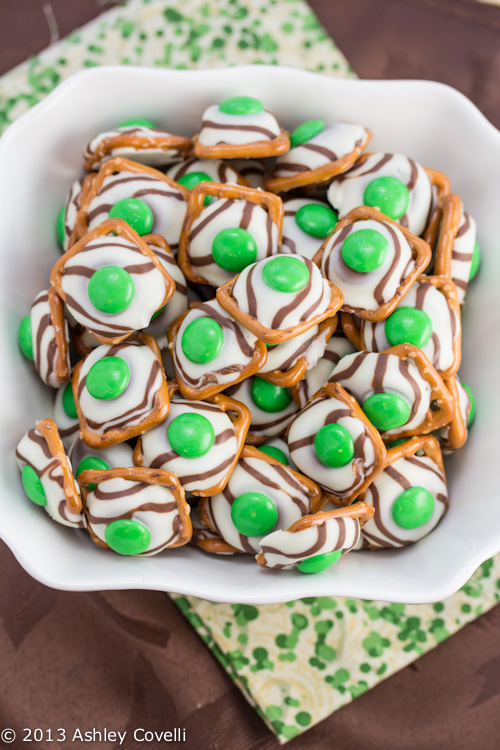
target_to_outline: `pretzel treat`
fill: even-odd
[[[106,470],[86,469],[79,477],[88,528],[92,539],[98,545],[123,555],[152,556],[164,550],[186,545],[192,535],[192,527],[189,515],[190,508],[184,497],[184,493],[177,478],[171,472],[141,468],[117,468]]]
[[[200,132],[193,139],[195,155],[200,158],[253,158],[273,156],[285,153],[291,147],[288,133],[281,128],[275,116],[256,98],[245,96],[235,96],[224,100],[218,105],[210,105],[203,114]]]
[[[381,432],[384,439],[391,440],[428,433],[448,423],[452,419],[454,407],[453,401],[440,376],[419,348],[408,344],[401,344],[381,353],[362,352],[344,356],[333,372],[330,381],[341,384],[358,402],[372,424]]]
[[[191,157],[179,163],[174,164],[166,171],[166,175],[190,190],[197,184],[202,181],[221,183],[230,183],[242,185],[249,187],[249,184],[236,169],[233,164],[219,159],[199,159],[195,157]]]
[[[244,404],[251,411],[251,423],[246,443],[259,444],[282,434],[298,410],[298,406],[294,401],[289,390],[256,376],[248,378],[226,390],[226,394]]]
[[[211,554],[224,555],[233,555],[241,552],[241,550],[235,548],[226,542],[216,533],[203,523],[199,517],[197,509],[191,509],[191,518],[193,529],[193,534],[190,543],[202,550]]]
[[[81,511],[82,505],[78,486],[73,477],[71,465],[65,451],[55,423],[49,419],[38,421],[35,428],[29,430],[17,445],[16,457],[24,489],[30,500],[37,505],[42,506],[54,521],[75,528],[84,528],[85,524]]]
[[[360,337],[362,350],[380,352],[391,346],[406,342],[419,347],[444,379],[451,377],[459,368],[461,356],[461,334],[460,311],[456,287],[453,282],[441,276],[428,276],[422,275],[413,285],[398,306],[385,321],[373,322],[361,319]]]
[[[437,431],[436,436],[440,443],[443,454],[448,454],[462,447],[466,442],[468,435],[468,428],[473,422],[475,415],[475,403],[474,396],[470,387],[466,384],[462,382],[457,374],[453,377],[445,380],[445,385],[453,398],[454,404],[454,415],[449,424],[442,427]]]
[[[234,185],[203,182],[192,188],[189,200],[189,208],[182,232],[179,253],[179,265],[188,279],[194,282],[218,287],[231,279],[240,271],[255,261],[276,254],[280,245],[283,214],[283,204],[278,196],[258,190]]]
[[[92,448],[101,448],[121,442],[141,434],[162,421],[168,413],[169,401],[167,385],[162,366],[160,351],[154,339],[146,334],[139,334],[135,338],[113,346],[103,345],[92,351],[85,360],[79,362],[75,367],[72,380],[82,439]]]
[[[373,507],[364,503],[358,503],[350,507],[304,516],[286,529],[279,529],[261,539],[261,551],[256,558],[260,566],[277,570],[290,568],[296,565],[302,573],[314,573],[323,571],[335,564],[342,556],[357,546],[361,535],[361,528],[373,515]]]
[[[184,490],[199,496],[211,495],[222,491],[226,484],[243,447],[250,423],[250,411],[242,404],[218,393],[208,402],[185,400],[179,395],[172,398],[171,391],[170,410],[166,420],[145,434],[138,442],[134,455],[136,463],[155,469],[161,468],[173,472],[178,478]]]
[[[120,218],[127,222],[141,236],[152,232],[164,236],[174,254],[177,250],[181,231],[187,208],[188,190],[159,171],[150,167],[118,157],[107,161],[100,169],[84,199],[81,200],[81,208],[78,214],[71,240],[71,245],[108,218]]]
[[[317,364],[306,371],[304,378],[295,385],[291,387],[290,391],[293,397],[301,408],[305,405],[310,398],[327,382],[341,358],[356,351],[356,349],[347,338],[343,335],[342,331],[336,330],[334,334],[329,340],[322,357],[318,360]]]
[[[321,493],[317,485],[309,479],[285,466],[280,462],[250,446],[245,446],[228,483],[222,493],[200,500],[199,511],[201,520],[223,539],[236,549],[254,555],[259,552],[261,538],[277,528],[286,528],[303,516],[316,511],[321,501]]]
[[[79,423],[73,393],[71,381],[61,386],[56,392],[54,404],[54,414],[53,419],[58,429],[61,440],[65,449],[68,450],[76,438],[79,434]]]
[[[284,212],[282,242],[279,253],[287,253],[298,254],[312,260],[322,244],[324,239],[331,234],[337,222],[337,217],[331,206],[321,201],[302,198],[291,198],[284,202]]]
[[[374,512],[373,518],[367,522],[362,531],[363,537],[371,549],[394,548],[407,546],[421,539],[433,530],[447,511],[449,503],[445,475],[438,441],[432,435],[412,439],[389,450],[387,466],[368,488],[362,498],[365,503],[373,506]]]
[[[253,374],[265,363],[267,356],[266,346],[253,334],[230,317],[215,299],[197,306],[174,322],[168,332],[170,353],[181,392],[185,398],[202,399],[215,394]]]
[[[38,293],[33,302],[29,314],[22,319],[18,332],[18,338],[21,350],[26,358],[33,361],[36,370],[41,379],[46,385],[56,388],[69,380],[71,372],[69,356],[69,332],[68,325],[64,318],[64,310],[62,301],[53,288]]]
[[[383,320],[390,314],[431,260],[431,248],[425,241],[411,234],[408,230],[389,219],[373,208],[360,207],[351,211],[336,227],[333,233],[327,238],[313,260],[321,266],[321,272],[332,282],[340,287],[344,296],[343,309],[369,320]]]
[[[298,336],[324,320],[333,316],[343,304],[343,294],[337,287],[322,276],[318,268],[309,260],[301,256],[277,255],[271,258],[266,258],[246,268],[234,279],[228,282],[218,289],[216,295],[219,302],[232,316],[262,340],[269,344],[278,344]]]
[[[288,445],[293,460],[299,469],[316,481],[335,505],[346,505],[351,504],[382,469],[386,459],[386,449],[376,428],[372,426],[355,400],[340,386],[334,383],[327,383],[291,422],[288,432]]]
[[[72,185],[68,194],[65,205],[61,209],[58,216],[56,229],[57,239],[61,250],[65,252],[70,246],[70,240],[75,226],[77,215],[80,210],[82,200],[86,195],[94,178],[95,174],[90,174],[85,177],[75,181]]]
[[[173,295],[175,290],[175,282],[147,243],[126,223],[120,219],[108,219],[85,236],[68,250],[55,265],[51,274],[51,282],[68,307],[74,319],[89,330],[102,343],[114,344],[122,341],[136,331],[147,326],[154,314],[162,309]]]
[[[97,470],[105,470],[117,468],[125,468],[134,466],[133,455],[133,449],[126,443],[122,443],[99,449],[90,448],[80,437],[77,437],[72,444],[68,452],[68,457],[73,468],[73,473],[76,479],[78,480],[83,471],[90,469]]]
[[[358,125],[339,122],[327,126],[323,120],[310,120],[299,125],[290,135],[291,148],[287,153],[278,157],[274,169],[265,182],[266,188],[275,192],[283,192],[310,185],[328,182],[335,176],[347,171],[356,161],[371,139],[372,135],[368,129]]]
[[[240,159],[231,159],[231,167],[253,188],[259,188],[264,189],[264,181],[265,175],[268,170],[268,164],[270,160],[262,159],[257,159],[244,158]]]
[[[480,261],[480,249],[476,238],[477,230],[475,221],[464,209],[461,199],[455,194],[451,194],[444,200],[442,216],[437,245],[434,272],[450,278],[457,285],[459,304],[464,305],[468,283],[476,275]]]
[[[106,161],[114,157],[122,157],[157,168],[163,167],[182,157],[191,149],[192,143],[190,139],[185,137],[175,136],[164,130],[156,128],[153,123],[141,120],[131,120],[113,129],[99,134],[88,143],[83,156],[85,169],[90,170],[97,169]]]
[[[259,375],[270,382],[283,387],[291,387],[304,377],[308,370],[313,367],[323,355],[328,342],[338,323],[338,316],[334,316],[294,338],[274,346],[268,346],[267,359],[265,364],[259,371]]]

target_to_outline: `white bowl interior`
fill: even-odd
[[[449,87],[427,81],[345,81],[285,68],[257,66],[192,72],[133,68],[98,68],[75,75],[12,126],[0,142],[0,235],[1,273],[0,347],[2,352],[0,402],[4,427],[0,437],[0,533],[26,570],[37,579],[56,588],[79,590],[146,588],[196,595],[214,601],[270,603],[314,595],[348,596],[399,602],[430,602],[451,594],[463,584],[481,562],[500,550],[500,502],[496,469],[499,445],[500,401],[498,394],[500,355],[497,345],[500,316],[498,297],[500,274],[500,134],[465,97]],[[89,138],[123,120],[138,117],[150,119],[179,134],[195,134],[204,107],[227,96],[243,93],[261,98],[289,129],[309,118],[356,121],[368,125],[375,135],[369,149],[402,152],[449,175],[453,191],[459,193],[477,222],[483,261],[478,278],[471,287],[464,315],[463,362],[460,373],[476,394],[477,416],[466,447],[446,462],[452,507],[446,517],[432,534],[414,546],[395,552],[362,552],[348,555],[330,570],[308,577],[296,571],[277,573],[262,570],[246,557],[220,558],[189,548],[146,558],[122,558],[97,548],[85,534],[56,525],[24,496],[14,458],[15,443],[37,419],[52,415],[53,393],[41,385],[17,347],[17,328],[37,291],[47,286],[49,272],[58,255],[54,234],[55,219],[73,179],[81,174],[81,153]]]

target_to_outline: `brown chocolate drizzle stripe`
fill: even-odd
[[[268,129],[260,126],[229,124],[219,123],[207,120],[202,120],[202,129],[207,128],[217,130],[234,130],[260,134],[271,140],[275,139],[278,136]]]
[[[256,435],[262,434],[266,435],[267,431],[276,427],[283,426],[283,430],[285,425],[285,424],[293,418],[295,412],[289,412],[276,419],[257,424],[252,421],[250,431]]]
[[[196,309],[206,314],[206,317],[209,317],[221,325],[221,327],[230,330],[234,334],[239,347],[244,355],[250,359],[254,353],[254,347],[250,345],[237,323],[230,318],[223,315],[215,308],[207,303],[203,303]]]
[[[64,477],[62,473],[62,469],[60,460],[49,455],[49,462],[41,469],[35,465],[16,448],[16,457],[32,468],[40,479],[46,475],[47,475],[48,480],[55,482],[64,492]],[[55,475],[55,471],[59,471],[59,475]]]
[[[113,175],[107,183],[102,185],[99,190],[96,197],[102,196],[102,195],[115,187],[116,185],[130,183],[128,182],[144,181],[156,183],[161,182],[158,178],[147,174],[133,174],[126,177]],[[119,173],[122,175],[128,173]]]
[[[211,469],[204,472],[195,473],[190,475],[179,475],[178,478],[182,485],[186,485],[195,482],[203,481],[211,478],[226,470],[233,462],[235,457],[234,452],[232,455]]]
[[[385,392],[384,382],[384,378],[386,374],[390,359],[388,354],[380,354],[376,359],[373,376],[371,382],[372,388],[375,394],[379,394]],[[401,364],[404,360],[399,360],[399,368],[401,371]]]
[[[439,338],[436,332],[432,332],[431,339],[433,343],[434,347],[434,351],[432,361],[433,366],[439,370],[439,363],[441,352],[441,347]]]
[[[377,304],[381,305],[385,302],[384,291],[387,284],[392,278],[400,260],[402,250],[400,241],[393,227],[387,223],[383,223],[383,225],[387,230],[392,238],[393,246],[393,258],[389,269],[379,282],[375,288],[373,294]]]
[[[311,143],[300,144],[302,148],[315,152],[325,157],[327,160],[332,162],[337,161],[338,157],[332,150],[326,147]]]
[[[414,400],[411,409],[410,416],[405,424],[407,424],[413,420],[419,408],[422,398],[422,392],[417,382],[411,374],[409,363],[402,359],[399,359],[399,370],[403,377],[408,381],[412,388],[414,396]]]
[[[316,435],[313,434],[288,443],[289,452],[293,452],[307,446],[314,444]]]
[[[253,214],[254,210],[257,206],[257,204],[247,201],[244,205],[240,222],[239,227],[247,231],[249,226],[252,219]]]
[[[300,356],[307,352],[316,338],[317,334],[311,336],[305,341],[296,349],[292,353],[286,360],[282,361],[276,369],[278,369],[281,371],[285,371],[292,367],[296,362]]]
[[[151,260],[143,263],[124,266],[123,270],[127,271],[130,274],[142,275],[148,273],[152,271],[158,270],[155,264]]]
[[[412,191],[417,183],[418,175],[418,169],[416,163],[412,159],[408,158],[408,162],[410,165],[410,176],[408,181],[407,186],[408,191]]]
[[[45,333],[49,328],[53,327],[51,317],[49,312],[40,319],[36,334],[35,362],[38,369],[42,363],[42,341]],[[52,342],[55,343],[55,341],[52,333]]]
[[[282,237],[282,244],[290,249],[291,253],[296,253],[296,246],[295,242],[291,239],[287,237]]]
[[[369,175],[381,170],[393,157],[393,155],[389,153],[384,153],[381,157],[370,169],[364,170],[362,164],[361,168],[355,169],[340,178],[341,179],[348,179],[352,177],[363,176]]]
[[[303,259],[309,272],[309,276],[307,284],[296,294],[292,302],[279,308],[272,321],[271,326],[272,329],[278,329],[289,314],[298,308],[311,292],[312,287],[313,267],[312,262],[307,259]],[[300,321],[306,320],[309,309],[300,317]],[[321,295],[320,300],[321,303],[322,295]]]
[[[92,327],[92,332],[104,336],[109,335],[110,330],[118,333],[128,333],[134,330],[127,326],[112,323],[98,318],[94,316],[71,295],[66,292],[66,303],[69,308],[80,314],[93,324]]]
[[[266,230],[267,238],[266,257],[273,255],[274,244],[272,234],[273,226],[274,226],[273,222],[269,213],[266,213]]]
[[[284,173],[293,173],[291,174],[306,172],[311,170],[311,168],[303,164],[298,163],[286,162],[282,162],[277,165],[276,174],[277,176],[281,176]]]
[[[65,520],[76,525],[78,529],[79,528],[85,528],[85,524],[82,518],[79,522],[75,521],[75,516],[71,517],[68,512],[67,503],[65,499],[64,499],[59,502],[57,510],[60,516]]]
[[[462,262],[471,262],[473,257],[473,253],[471,251],[470,253],[462,252],[456,250],[452,250],[452,260],[454,260]]]
[[[252,317],[257,318],[258,316],[258,309],[256,296],[253,287],[252,280],[255,270],[255,266],[252,266],[247,274],[246,281],[246,290],[248,306],[248,312]]]
[[[466,291],[468,284],[468,282],[461,279],[454,278],[452,279],[456,286],[464,291]]]
[[[84,247],[79,251],[78,255],[100,249],[119,248],[123,248],[127,250],[133,250],[138,252],[138,248],[131,243],[123,241],[110,243],[112,242],[93,240]]]
[[[333,244],[327,252],[326,259],[324,266],[326,276],[331,279],[330,270],[330,263],[332,258],[333,252],[338,245],[342,245],[347,236],[351,233],[352,226],[348,225],[342,228],[339,233],[335,236]],[[356,272],[352,271],[351,275],[353,279],[358,277],[358,274]],[[346,269],[350,272],[351,270],[346,265]]]
[[[362,352],[357,354],[350,366],[339,372],[338,373],[334,372],[329,379],[329,382],[341,382],[347,380],[353,376],[361,366],[364,360],[368,356],[369,352]]]
[[[149,502],[118,515],[110,517],[103,517],[95,516],[88,512],[88,522],[93,525],[103,524],[108,525],[114,521],[121,520],[130,520],[138,512],[143,512],[168,513],[178,510],[176,501],[167,503],[155,503]],[[98,493],[98,487],[93,492],[96,498],[102,501],[117,499],[134,495],[136,491],[124,491],[121,493]],[[140,486],[137,492],[141,492],[145,486]]]
[[[407,462],[420,468],[424,470],[429,471],[436,475],[440,479],[444,482],[444,477],[438,466],[432,461],[432,465],[429,465],[416,456],[411,456],[406,458]]]
[[[66,428],[58,428],[59,430],[60,437],[63,438],[69,437],[79,431],[79,423],[77,422],[73,426]]]
[[[458,238],[466,234],[470,227],[470,218],[467,212],[463,211],[464,222],[460,225],[455,237]]]
[[[370,487],[373,501],[374,513],[373,519],[378,530],[381,533],[393,542],[393,546],[406,546],[412,543],[411,541],[405,541],[392,534],[383,522],[381,513],[379,492],[375,482]],[[406,489],[411,486],[404,476],[394,471],[397,476],[393,476],[393,473],[388,470],[393,468],[389,465],[384,471],[388,473],[393,479]],[[372,534],[364,528],[363,533],[367,540],[384,547],[388,546],[385,540],[377,538],[377,536]],[[404,479],[404,484],[400,481]]]
[[[317,539],[309,548],[300,552],[291,553],[287,553],[277,548],[266,545],[262,545],[262,552],[264,555],[269,554],[276,554],[287,559],[296,559],[301,560],[314,555],[318,553],[326,543],[327,536],[326,519],[325,522],[314,527],[317,534]],[[337,519],[338,522],[344,519]]]
[[[97,269],[89,267],[78,265],[74,265],[65,267],[63,273],[64,277],[73,276],[84,277],[89,279],[93,276]]]
[[[191,227],[189,234],[189,240],[191,241],[214,219],[222,213],[230,208],[235,202],[235,200],[227,199],[228,200],[220,199],[218,200],[219,205],[207,216],[194,226]],[[201,215],[203,217],[203,211]]]
[[[29,440],[30,440],[39,446],[43,453],[46,458],[50,459],[52,458],[52,454],[46,440],[40,432],[33,428],[29,430],[28,435]]]

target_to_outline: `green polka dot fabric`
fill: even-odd
[[[191,597],[172,596],[179,608],[281,743],[293,738],[412,661],[494,605],[500,599],[500,556],[483,564],[468,584],[458,593],[440,604],[417,606],[325,597],[305,599],[290,603],[259,607],[237,604],[219,605]],[[303,0],[185,0],[181,3],[162,0],[134,0],[107,13],[0,78],[0,131],[74,72],[86,67],[111,64],[199,68],[255,63],[290,65],[341,77],[355,76],[351,67]]]

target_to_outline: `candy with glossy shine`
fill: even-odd
[[[86,387],[91,396],[97,399],[106,400],[116,398],[122,394],[128,386],[130,378],[130,369],[127,363],[123,358],[110,356],[102,358],[93,364],[89,370],[86,377]]]
[[[169,426],[167,431],[168,439],[173,450],[181,456],[189,459],[201,457],[207,453],[213,445],[215,438],[214,428],[209,420],[201,414],[186,412],[173,419]]]
[[[224,340],[224,336],[222,328],[219,323],[210,318],[200,317],[188,324],[182,335],[181,342],[181,347],[184,354],[190,361],[199,364],[205,364],[214,360],[219,354],[222,348]]]
[[[105,539],[110,548],[122,555],[136,555],[146,551],[151,541],[151,534],[145,525],[132,519],[122,519],[111,522],[106,528],[105,533]]]
[[[278,518],[278,513],[275,503],[267,496],[258,492],[246,492],[236,498],[231,507],[231,516],[233,523],[238,531],[246,536],[260,536],[269,533],[274,527]]]

